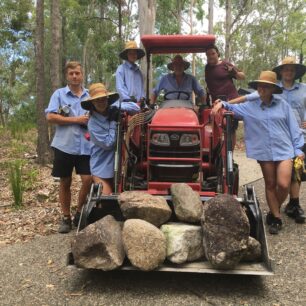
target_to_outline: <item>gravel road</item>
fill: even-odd
[[[0,305],[167,305],[306,305],[305,279],[306,271],[306,242],[305,225],[298,225],[284,216],[284,228],[278,236],[268,236],[270,255],[274,260],[275,268],[275,275],[265,277],[218,275],[189,275],[180,273],[160,274],[155,272],[147,273],[131,271],[117,272],[88,271],[66,266],[66,255],[69,251],[69,246],[72,233],[68,235],[57,234],[45,237],[38,237],[28,243],[20,243],[0,248],[1,273],[0,278]],[[266,211],[263,190],[263,179],[254,182],[255,188],[263,210]],[[306,182],[302,190],[303,208],[306,209]]]

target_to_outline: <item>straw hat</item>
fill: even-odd
[[[97,99],[105,97],[108,97],[108,103],[111,104],[115,102],[115,101],[119,99],[119,94],[117,93],[112,92],[108,92],[104,84],[102,83],[95,83],[89,86],[89,93],[90,97],[83,101],[81,101],[81,105],[83,109],[87,110],[91,110],[93,105],[92,102]]]
[[[258,84],[261,83],[274,85],[276,89],[275,92],[277,94],[282,93],[282,91],[281,87],[278,86],[277,83],[276,73],[272,71],[262,71],[260,74],[259,79],[248,83],[249,87],[254,88],[252,89],[257,89]]]
[[[184,64],[184,70],[188,69],[190,65],[190,63],[184,60],[181,55],[176,55],[172,60],[172,62],[167,65],[168,69],[173,71],[174,69],[174,64]]]
[[[120,58],[125,59],[123,60],[128,60],[127,55],[128,50],[136,50],[137,52],[137,59],[139,59],[145,56],[145,54],[144,50],[138,47],[136,42],[134,41],[127,41],[125,45],[125,49],[119,54]]]
[[[296,70],[296,73],[294,78],[295,80],[300,78],[305,74],[306,70],[306,66],[305,66],[302,64],[296,63],[296,61],[294,57],[287,57],[283,59],[281,65],[278,66],[273,69],[274,73],[275,71],[277,75],[277,79],[281,80],[281,76],[280,73],[282,69],[285,65],[294,65]]]

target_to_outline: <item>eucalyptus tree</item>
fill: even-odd
[[[50,161],[49,141],[48,132],[48,127],[46,119],[44,114],[45,104],[45,96],[44,57],[44,0],[37,0],[36,5],[36,28],[35,41],[36,75],[36,102],[37,118],[38,134],[37,145],[38,163],[45,164]]]
[[[60,87],[62,74],[61,75],[62,69],[61,46],[61,41],[62,27],[60,11],[60,0],[50,0],[51,7],[50,12],[51,10],[51,29],[52,39],[51,37],[52,44],[51,42],[52,47],[50,51],[50,63],[51,61],[50,70],[52,90],[53,91]]]

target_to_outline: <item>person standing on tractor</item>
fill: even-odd
[[[89,93],[90,97],[80,103],[83,109],[90,112],[90,118],[88,124],[88,129],[90,136],[91,149],[90,150],[90,168],[93,178],[94,183],[102,185],[102,194],[107,195],[112,194],[112,189],[114,173],[115,150],[117,127],[117,120],[121,119],[121,111],[133,114],[139,112],[140,108],[135,102],[119,102],[119,93],[108,92],[103,83],[94,83],[89,88]]]
[[[121,59],[126,61],[118,67],[116,73],[116,89],[119,94],[121,102],[139,102],[143,100],[145,96],[144,89],[144,85],[143,76],[136,62],[138,60],[145,56],[145,52],[140,48],[139,49],[135,41],[129,41],[125,43],[125,48],[119,55]]]
[[[296,80],[302,77],[306,71],[306,66],[296,63],[295,58],[291,57],[287,57],[282,60],[282,64],[272,69],[277,75],[278,80],[280,80],[279,85],[283,91],[282,96],[290,105],[294,111],[297,120],[302,130],[304,137],[304,142],[306,142],[306,84],[296,82]],[[297,177],[293,170],[290,192],[290,198],[288,203],[285,208],[285,213],[292,218],[298,223],[305,223],[305,214],[299,203],[299,197],[301,182]],[[306,155],[306,144],[304,144],[303,151]]]
[[[90,190],[92,180],[89,166],[90,152],[90,146],[88,141],[84,136],[84,126],[86,127],[88,120],[88,116],[85,111],[81,108],[81,100],[88,96],[88,92],[83,86],[83,72],[80,62],[72,61],[66,64],[65,71],[67,86],[56,90],[51,97],[49,105],[45,111],[48,122],[56,125],[55,135],[51,144],[54,151],[54,156],[52,176],[60,178],[59,195],[59,199],[63,216],[59,228],[59,233],[68,233],[72,229],[71,214],[70,210],[71,202],[71,194],[72,172],[75,167],[76,173],[80,175],[82,184],[79,192],[78,199],[77,210],[73,222],[76,227],[78,225],[81,209],[86,200],[86,197]]]
[[[280,210],[282,204],[288,195],[290,186],[292,167],[292,160],[296,155],[303,161],[305,156],[302,150],[304,143],[304,139],[293,112],[290,106],[283,98],[276,94],[282,93],[282,89],[277,83],[276,73],[271,71],[263,71],[260,75],[259,79],[249,83],[249,86],[257,90],[259,95],[257,99],[240,104],[233,104],[223,101],[217,100],[212,110],[213,114],[217,113],[222,107],[233,112],[236,117],[241,118],[244,122],[245,131],[246,153],[249,158],[256,159],[261,167],[265,183],[266,198],[270,211],[268,212],[266,220],[271,234],[277,234],[282,226]]]
[[[210,97],[211,100],[209,104],[213,103],[216,100],[221,97],[223,97],[223,100],[228,100],[233,99],[238,97],[238,93],[234,83],[233,79],[241,80],[245,80],[245,74],[236,67],[231,63],[225,60],[220,60],[220,53],[218,49],[215,45],[212,45],[207,47],[206,51],[207,63],[205,67],[205,80],[207,85],[208,91],[208,98]]]
[[[168,69],[173,71],[173,73],[170,73],[162,77],[157,85],[153,90],[153,93],[151,97],[150,103],[153,104],[155,103],[160,92],[164,90],[165,94],[173,91],[174,93],[167,98],[186,100],[191,100],[191,96],[193,91],[200,99],[202,104],[204,104],[206,100],[205,92],[202,86],[198,82],[195,77],[189,74],[185,73],[185,70],[189,68],[190,63],[184,60],[181,55],[176,55],[172,60],[172,62],[167,65]]]

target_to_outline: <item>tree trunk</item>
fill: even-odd
[[[2,127],[5,127],[6,124],[3,110],[3,102],[0,98],[0,120]]]
[[[46,120],[44,111],[45,105],[44,103],[45,99],[45,89],[44,66],[44,0],[37,0],[36,13],[36,26],[35,45],[36,67],[36,102],[37,124],[38,135],[37,144],[38,163],[43,165],[49,162],[50,153],[49,148],[48,125]]]
[[[213,28],[214,6],[214,0],[209,0],[208,7],[208,34],[213,34]]]
[[[226,12],[225,31],[225,58],[226,60],[230,60],[230,41],[231,27],[232,19],[231,4],[231,0],[226,0],[225,6]]]
[[[51,25],[52,37],[51,60],[51,65],[50,69],[51,75],[51,84],[53,92],[61,86],[61,77],[62,65],[60,48],[61,42],[61,20],[59,4],[59,0],[51,0]]]
[[[120,0],[118,0],[118,32],[119,40],[122,41],[122,1]]]
[[[156,11],[156,0],[138,0],[139,19],[139,23],[140,37],[143,35],[148,34],[153,34],[154,29],[155,25]],[[151,91],[152,82],[150,82],[149,87],[148,89],[147,86],[147,74],[146,76],[147,68],[147,62],[144,60],[142,60],[141,65],[141,70],[144,76],[145,89],[147,94],[147,98],[149,98],[149,94]],[[149,74],[149,79],[152,80],[152,69],[151,67]],[[150,68],[152,65],[152,58],[150,61]]]
[[[66,60],[67,49],[65,37],[66,37],[66,17],[64,16],[62,16],[62,23],[61,40],[62,58],[62,67],[65,67],[66,62],[67,58]],[[66,84],[66,77],[63,70],[62,69],[61,74],[62,86],[65,86]]]

